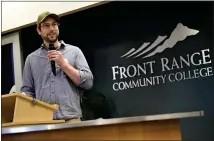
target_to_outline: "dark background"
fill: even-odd
[[[181,119],[183,140],[201,140],[212,141],[214,138],[214,89],[213,85],[214,81],[214,77],[201,78],[197,79],[172,83],[162,84],[150,87],[131,89],[124,91],[116,92],[112,90],[112,80],[111,67],[115,65],[125,65],[138,63],[139,60],[120,59],[119,57],[133,47],[138,48],[144,42],[152,42],[159,36],[169,35],[179,22],[188,27],[201,31],[195,36],[190,36],[185,40],[176,44],[174,48],[166,50],[160,54],[156,54],[151,58],[145,59],[145,61],[157,60],[162,57],[170,58],[174,56],[180,56],[197,52],[203,49],[209,48],[213,57],[213,2],[122,2],[112,2],[107,4],[67,16],[61,18],[60,33],[60,39],[62,39],[67,43],[80,47],[84,54],[95,77],[94,86],[90,93],[98,92],[103,94],[111,101],[109,117],[121,117],[145,115],[178,112],[186,112],[204,110],[206,116],[199,118]],[[23,49],[24,61],[27,55],[40,47],[42,41],[36,32],[36,26],[31,26],[21,31],[21,42]],[[213,66],[213,61],[211,65]]]
[[[14,68],[13,63],[14,65],[13,61],[14,57],[13,59],[13,45],[11,44],[6,44],[1,47],[1,53],[2,51],[1,58],[1,83],[2,81],[1,86],[1,92],[2,96],[4,94],[8,94],[15,83],[14,78]]]

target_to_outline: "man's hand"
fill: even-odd
[[[62,67],[62,64],[63,66],[66,62],[64,59],[64,58],[60,51],[50,50],[52,51],[48,51],[48,59],[51,60],[55,61],[58,66],[61,67]]]
[[[63,70],[76,85],[79,85],[81,83],[80,76],[80,72],[72,66],[67,62],[65,60],[63,56],[60,51],[52,50],[53,51],[49,51],[48,54],[48,59],[51,60],[55,61],[58,66]]]

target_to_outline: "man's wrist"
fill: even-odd
[[[63,61],[60,66],[60,68],[62,68],[63,69],[67,67],[68,63],[65,61]]]
[[[68,61],[67,63],[64,59],[59,65],[60,68],[64,69],[68,64]]]

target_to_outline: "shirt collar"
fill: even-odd
[[[65,47],[66,45],[62,39],[60,42],[59,40],[60,44],[60,48],[58,49],[61,49]],[[41,45],[42,49],[44,49],[48,50],[48,47],[47,49],[44,43]]]

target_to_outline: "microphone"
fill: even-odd
[[[51,61],[51,66],[53,74],[56,76],[56,72],[55,61]],[[54,44],[50,43],[52,44],[49,44],[49,50],[55,50]]]

